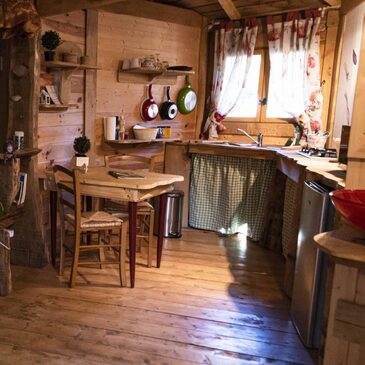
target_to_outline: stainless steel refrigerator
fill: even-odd
[[[293,322],[304,344],[308,347],[319,348],[322,329],[326,274],[326,255],[317,248],[313,239],[316,234],[333,229],[333,224],[334,210],[330,201],[329,194],[331,189],[319,183],[315,182],[306,181],[304,186],[297,246],[297,252],[291,309],[291,314]]]

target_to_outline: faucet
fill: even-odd
[[[263,137],[264,137],[262,133],[261,132],[258,134],[258,138],[257,141],[245,131],[243,129],[239,128],[237,128],[237,132],[238,131],[242,133],[248,137],[256,144],[257,144],[258,147],[262,147]]]

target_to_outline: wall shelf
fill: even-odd
[[[39,107],[39,112],[44,113],[48,113],[46,112],[52,113],[56,113],[66,111],[70,108],[78,108],[78,104],[40,104]]]
[[[129,145],[141,144],[158,143],[168,142],[181,141],[181,139],[179,138],[157,138],[159,139],[147,140],[128,139],[126,140],[104,140],[104,142],[110,145],[116,146]]]
[[[25,149],[17,150],[15,152],[15,158],[24,158],[34,156],[41,152],[43,150],[36,148],[23,148]],[[0,160],[4,160],[5,155],[4,153],[0,153]]]
[[[80,64],[67,62],[61,61],[46,61],[43,63],[46,68],[55,69],[55,68],[64,69],[72,69],[91,70],[96,70],[99,68],[96,66],[88,65],[84,64]]]
[[[175,84],[178,76],[193,75],[196,73],[193,71],[163,70],[155,69],[143,68],[133,68],[125,70],[119,68],[118,73],[118,82],[125,83],[133,83],[148,84],[152,83],[154,84],[171,85]]]
[[[75,106],[68,103],[71,90],[71,77],[75,71],[81,70],[85,71],[90,70],[96,70],[99,68],[96,66],[81,64],[59,61],[46,61],[41,64],[47,69],[47,72],[53,70],[54,73],[59,75],[59,88],[58,86],[59,94],[59,98],[62,103],[61,105],[51,104],[50,106],[42,104],[39,109],[40,112],[56,112],[65,111],[69,108]]]

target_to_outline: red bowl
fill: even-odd
[[[345,190],[337,190],[330,193],[331,200],[338,212],[346,219],[354,225],[364,230],[365,230],[365,190]]]

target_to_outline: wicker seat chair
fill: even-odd
[[[114,216],[103,211],[98,211],[82,212],[82,201],[80,183],[80,171],[76,169],[72,171],[61,166],[57,165],[53,168],[57,190],[59,214],[61,225],[61,240],[60,263],[59,273],[63,276],[66,251],[71,252],[73,256],[69,283],[70,287],[74,286],[79,265],[99,265],[101,268],[103,264],[117,264],[119,267],[119,273],[121,286],[126,286],[126,268],[125,264],[126,256],[126,246],[128,219],[122,219]],[[80,260],[80,253],[83,251],[98,251],[98,260],[88,261]],[[108,238],[107,232],[111,229],[118,229],[119,235],[117,244]],[[105,260],[105,249],[112,249],[116,252],[117,259]],[[85,235],[93,236],[97,233],[97,239],[96,243],[83,240]],[[70,233],[73,237],[73,244],[69,245],[66,240]]]
[[[137,203],[137,238],[147,243],[147,263],[148,267],[152,267],[152,254],[153,232],[155,213],[154,207],[147,201]],[[111,169],[116,168],[133,170],[137,169],[139,170],[152,171],[154,167],[154,158],[150,158],[142,156],[132,155],[110,155],[105,157],[105,166]],[[104,202],[104,209],[113,214],[117,212],[124,214],[128,213],[128,203],[114,200]]]

